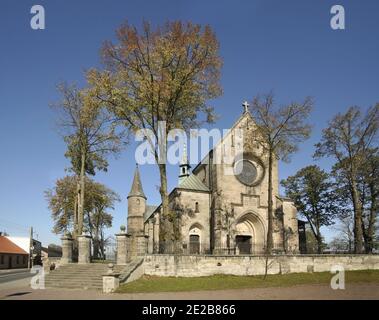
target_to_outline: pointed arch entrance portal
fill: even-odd
[[[235,246],[239,253],[240,254],[255,254],[264,252],[265,241],[265,237],[264,226],[261,220],[255,213],[250,212],[244,214],[236,221],[235,232]]]

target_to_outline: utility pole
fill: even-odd
[[[33,260],[32,262],[33,256],[33,227],[30,227],[30,234],[29,238],[30,236],[29,247],[29,253],[28,266],[29,270],[33,265]]]

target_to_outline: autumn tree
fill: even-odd
[[[306,218],[310,226],[312,232],[317,242],[317,252],[321,255],[323,247],[323,240],[320,227],[334,225],[334,219],[339,212],[338,199],[336,194],[334,191],[334,184],[330,179],[329,174],[315,165],[311,165],[300,170],[294,175],[287,178],[286,180],[282,180],[281,183],[285,189],[286,195],[292,199],[300,214]]]
[[[85,201],[83,227],[85,227],[93,237],[94,245],[94,256],[104,256],[104,229],[112,226],[112,216],[108,211],[114,208],[114,204],[120,200],[119,196],[113,191],[102,184],[96,182],[86,177],[85,185],[87,186],[85,196]],[[57,234],[63,234],[67,232],[71,233],[75,232],[75,209],[77,193],[77,185],[80,178],[74,174],[57,180],[55,186],[44,193],[54,222],[53,232]]]
[[[78,180],[76,176],[67,176],[57,180],[55,184],[54,188],[45,191],[45,195],[52,218],[54,222],[53,231],[56,234],[62,234],[73,231],[74,227],[74,218],[76,210],[77,186]]]
[[[322,139],[316,146],[315,158],[326,157],[333,157],[336,161],[335,167],[338,169],[341,177],[346,180],[350,198],[353,205],[354,219],[354,249],[355,253],[361,253],[363,250],[363,232],[362,228],[363,210],[363,206],[359,189],[359,171],[368,155],[369,150],[374,146],[377,146],[377,142],[379,125],[379,104],[369,108],[364,115],[359,107],[350,107],[346,113],[336,115],[329,123],[328,127],[323,130]]]
[[[103,185],[103,184],[91,181],[87,186],[86,199],[85,221],[93,242],[93,258],[105,258],[105,253],[104,251],[106,239],[104,233],[104,229],[112,227],[113,216],[108,211],[114,208],[115,203],[121,200],[117,193]]]
[[[207,106],[206,101],[221,95],[221,90],[219,81],[222,62],[219,53],[219,45],[215,35],[210,26],[203,27],[197,24],[174,21],[153,29],[149,23],[145,22],[141,31],[125,22],[117,31],[117,43],[106,42],[102,49],[102,57],[104,65],[104,70],[89,70],[87,80],[92,86],[92,96],[108,108],[127,129],[134,131],[141,129],[150,129],[153,134],[153,139],[147,138],[151,146],[154,157],[159,169],[160,179],[160,193],[162,202],[161,217],[165,221],[173,222],[175,213],[169,211],[168,200],[166,164],[167,148],[166,150],[168,132],[172,129],[182,129],[187,130],[199,126],[203,121],[212,123],[214,116],[213,108]],[[173,232],[168,230],[168,226],[162,223],[160,229],[160,241],[172,240]],[[202,114],[206,116],[202,122],[198,117]]]
[[[311,129],[310,125],[305,122],[312,108],[313,104],[312,99],[308,97],[301,103],[295,102],[281,106],[277,106],[274,100],[274,95],[270,93],[262,97],[260,96],[255,97],[252,103],[252,112],[255,122],[255,129],[251,137],[257,141],[268,156],[267,166],[268,176],[268,222],[267,237],[266,252],[271,253],[273,245],[273,167],[275,159],[289,160],[289,156],[296,151],[299,143],[310,136]]]
[[[70,159],[71,165],[71,171],[75,173],[79,178],[78,182],[74,208],[74,235],[78,235],[82,233],[84,216],[85,198],[85,187],[86,175],[95,175],[96,170],[106,171],[108,166],[107,155],[120,152],[124,132],[116,129],[112,115],[99,105],[96,100],[90,98],[85,89],[80,90],[75,85],[59,84],[58,89],[62,96],[62,100],[58,103],[53,105],[54,109],[58,112],[58,125],[63,135],[67,148],[65,156]]]

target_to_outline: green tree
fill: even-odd
[[[112,116],[94,100],[89,98],[86,90],[80,90],[74,85],[61,84],[57,87],[62,96],[62,101],[52,106],[58,111],[58,124],[62,131],[67,147],[65,155],[71,162],[71,169],[79,178],[77,185],[77,189],[74,209],[74,235],[78,235],[82,233],[84,217],[85,197],[85,188],[86,174],[95,175],[96,170],[101,170],[106,171],[108,164],[106,157],[109,154],[114,154],[120,152],[124,132],[116,130]]]
[[[84,213],[85,217],[83,225],[93,237],[94,245],[94,257],[104,256],[104,229],[112,226],[112,215],[107,211],[114,208],[114,204],[121,199],[116,193],[105,186],[86,177],[86,182],[87,190],[85,196],[85,202]],[[74,176],[67,176],[56,181],[55,187],[46,191],[45,195],[54,223],[53,232],[57,234],[63,234],[67,232],[73,233],[75,230],[74,219],[77,193],[77,185],[80,177]]]
[[[366,253],[371,253],[373,249],[375,238],[375,225],[377,220],[378,208],[379,182],[379,160],[378,149],[369,149],[365,151],[366,157],[362,161],[357,170],[357,189],[359,193],[359,199],[362,209],[361,225],[365,250]],[[345,173],[344,166],[338,163],[333,166],[332,172],[337,182],[338,187],[337,191],[342,197],[346,203],[351,204],[351,209],[347,214],[354,211],[352,194],[350,191],[350,183],[348,178]],[[346,214],[341,216],[346,217]]]
[[[377,217],[379,209],[378,196],[379,198],[379,156],[378,149],[367,152],[368,156],[366,157],[362,168],[362,186],[361,199],[363,205],[362,220],[362,227],[365,249],[365,253],[372,253],[375,241],[375,228],[377,221]]]
[[[290,155],[296,151],[299,143],[310,136],[311,129],[310,125],[305,122],[312,108],[313,104],[312,99],[308,97],[301,103],[294,102],[288,105],[278,107],[275,103],[273,94],[269,93],[263,97],[259,96],[255,97],[252,104],[252,112],[256,125],[253,134],[249,134],[250,137],[258,142],[268,156],[268,163],[267,167],[268,173],[268,215],[267,246],[266,250],[270,255],[273,245],[273,168],[275,159],[288,160]]]
[[[105,259],[105,254],[104,249],[106,240],[103,229],[112,227],[113,216],[107,211],[114,208],[115,203],[121,200],[117,193],[108,188],[104,185],[96,182],[92,182],[88,184],[87,191],[87,197],[86,201],[87,205],[85,222],[86,221],[93,243],[93,257]]]
[[[206,114],[205,122],[212,122],[214,118],[214,109],[206,105],[206,101],[221,95],[221,90],[219,81],[222,62],[219,53],[219,45],[215,35],[209,26],[202,27],[196,24],[173,21],[153,30],[149,23],[145,22],[141,31],[126,23],[117,30],[117,43],[106,42],[102,49],[102,54],[105,70],[89,70],[87,79],[92,86],[92,96],[105,105],[126,128],[133,131],[140,129],[150,129],[154,136],[155,141],[160,141],[159,147],[148,137],[159,169],[160,179],[160,192],[162,203],[160,234],[160,241],[173,240],[172,223],[174,219],[175,212],[170,212],[167,188],[166,160],[167,150],[167,134],[172,129],[182,129],[187,130],[200,125],[199,114]],[[158,125],[165,121],[165,126]],[[171,224],[163,224],[167,220]]]
[[[74,217],[76,212],[77,184],[79,179],[75,176],[67,176],[57,180],[55,184],[54,188],[45,191],[45,197],[48,203],[49,210],[50,210],[53,221],[54,221],[53,232],[57,234],[63,234],[67,232],[72,232],[74,228]]]
[[[363,250],[363,232],[362,228],[363,208],[359,186],[359,172],[367,158],[369,149],[377,142],[379,123],[379,103],[376,106],[370,107],[363,116],[360,107],[350,107],[347,112],[343,114],[339,113],[330,121],[328,127],[323,130],[322,139],[316,146],[315,158],[326,157],[332,157],[336,160],[335,169],[339,169],[339,176],[346,180],[349,194],[353,205],[354,217],[354,249],[355,253],[361,253]]]
[[[334,223],[334,219],[339,212],[338,199],[334,190],[334,184],[331,180],[328,173],[321,169],[315,165],[311,165],[300,170],[293,176],[291,176],[281,182],[281,183],[285,189],[287,196],[292,199],[300,214],[306,218],[310,226],[318,245],[317,253],[322,253],[323,243],[323,239],[321,233],[321,227],[331,225]]]
[[[306,244],[307,254],[314,254],[319,253],[319,246],[320,246],[312,230],[306,230]],[[325,244],[324,239],[322,236],[321,251],[322,251],[327,247],[326,242]]]

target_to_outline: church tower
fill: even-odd
[[[184,143],[183,150],[182,158],[179,167],[179,171],[180,169],[179,176],[179,186],[190,174],[190,167],[187,154],[186,143]]]
[[[146,201],[147,199],[144,193],[142,186],[138,165],[137,164],[135,171],[133,182],[131,189],[127,198],[128,202],[128,207],[127,230],[128,234],[133,235],[140,235],[144,233],[144,216],[146,209]]]

